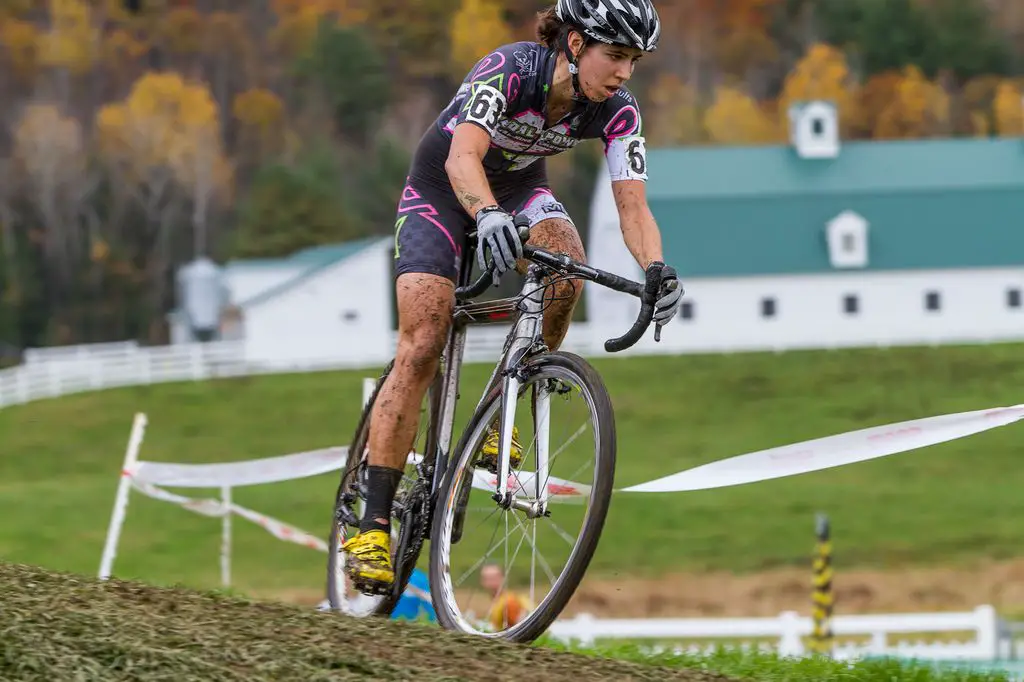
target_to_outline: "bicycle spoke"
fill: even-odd
[[[575,544],[575,540],[563,529],[556,523],[552,519],[548,518],[546,520],[556,532],[556,534],[564,540],[572,548]]]
[[[506,527],[506,534],[502,539],[492,545],[487,551],[484,556],[480,559],[464,573],[457,582],[461,584],[468,575],[476,571],[493,553],[497,548],[500,545],[507,540],[510,534]],[[492,536],[497,534],[497,525],[495,531],[495,532]]]
[[[538,552],[535,542],[535,531],[534,533],[534,540],[531,544],[531,546],[534,551],[534,556],[539,558],[553,584],[556,579],[547,562],[544,560],[543,555]],[[528,534],[528,530],[519,519],[517,514],[513,516],[523,533],[524,540]],[[534,532],[536,525],[536,519],[534,519]]]
[[[592,520],[593,494],[567,499],[551,488],[551,481],[574,481],[592,492],[599,483],[598,448],[602,442],[598,437],[599,426],[588,389],[582,388],[573,374],[548,366],[525,375],[517,400],[533,401],[533,408],[514,407],[523,456],[520,467],[510,467],[506,485],[512,498],[500,498],[505,504],[484,503],[485,491],[475,490],[470,494],[480,502],[453,502],[463,494],[449,484],[440,503],[442,515],[457,513],[477,517],[461,521],[458,544],[453,544],[444,524],[439,537],[432,537],[432,551],[448,557],[437,576],[452,588],[439,587],[442,597],[438,606],[459,630],[510,637],[535,618],[551,618],[551,610],[541,614],[539,610],[554,599],[564,600],[578,584],[578,576],[568,582],[562,578],[578,558],[579,543],[585,541],[587,524]],[[452,477],[464,475],[465,467],[472,465],[501,408],[495,392],[481,406],[482,412],[474,418],[473,432],[465,437],[454,456]],[[473,607],[482,597],[491,602],[484,622]],[[474,587],[469,579],[479,570],[481,587]],[[487,481],[487,489],[501,489]],[[499,441],[509,437],[499,431]],[[499,470],[509,466],[499,460]],[[561,395],[566,400],[552,400]],[[545,448],[544,437],[551,447]]]

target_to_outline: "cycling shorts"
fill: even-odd
[[[405,273],[427,273],[445,277],[457,284],[458,274],[463,257],[476,258],[474,253],[467,253],[467,235],[475,228],[475,219],[469,216],[459,202],[450,186],[443,188],[433,183],[409,176],[402,191],[398,206],[395,228],[395,243],[396,277]],[[573,223],[564,208],[545,184],[497,192],[496,199],[501,207],[513,215],[524,214],[529,217],[531,227],[544,220],[556,217]]]

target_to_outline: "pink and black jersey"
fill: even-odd
[[[518,42],[503,46],[480,60],[470,72],[451,101],[425,133],[415,153],[397,209],[395,239],[396,276],[406,273],[429,273],[456,281],[467,235],[474,222],[455,197],[445,167],[454,130],[461,122],[480,126],[491,136],[490,148],[483,161],[490,188],[499,204],[511,213],[528,215],[531,226],[548,219],[572,220],[548,186],[545,158],[569,150],[584,139],[602,139],[611,180],[647,180],[645,148],[638,105],[632,94],[623,88],[607,101],[596,103],[579,103],[561,120],[549,127],[545,123],[545,110],[558,52],[536,42]]]
[[[558,52],[536,42],[518,42],[503,46],[480,60],[464,80],[454,97],[424,136],[417,154],[412,175],[426,180],[448,183],[444,168],[454,128],[460,123],[469,122],[484,128],[491,137],[491,147],[484,160],[484,166],[494,191],[545,178],[544,158],[569,150],[584,139],[602,139],[612,180],[631,179],[646,180],[646,160],[640,113],[634,96],[624,88],[604,102],[579,104],[555,125],[546,128],[544,112]]]

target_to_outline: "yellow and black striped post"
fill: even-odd
[[[818,514],[816,525],[816,553],[813,563],[813,593],[812,597],[813,611],[813,627],[811,639],[811,649],[813,653],[831,656],[833,643],[833,636],[831,622],[834,601],[832,580],[833,574],[831,557],[832,551],[829,520],[825,514]]]

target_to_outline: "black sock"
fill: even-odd
[[[392,504],[397,487],[403,477],[403,470],[380,466],[368,465],[367,470],[367,497],[365,513],[360,524],[360,533],[372,530],[380,530],[390,533],[390,516]]]

